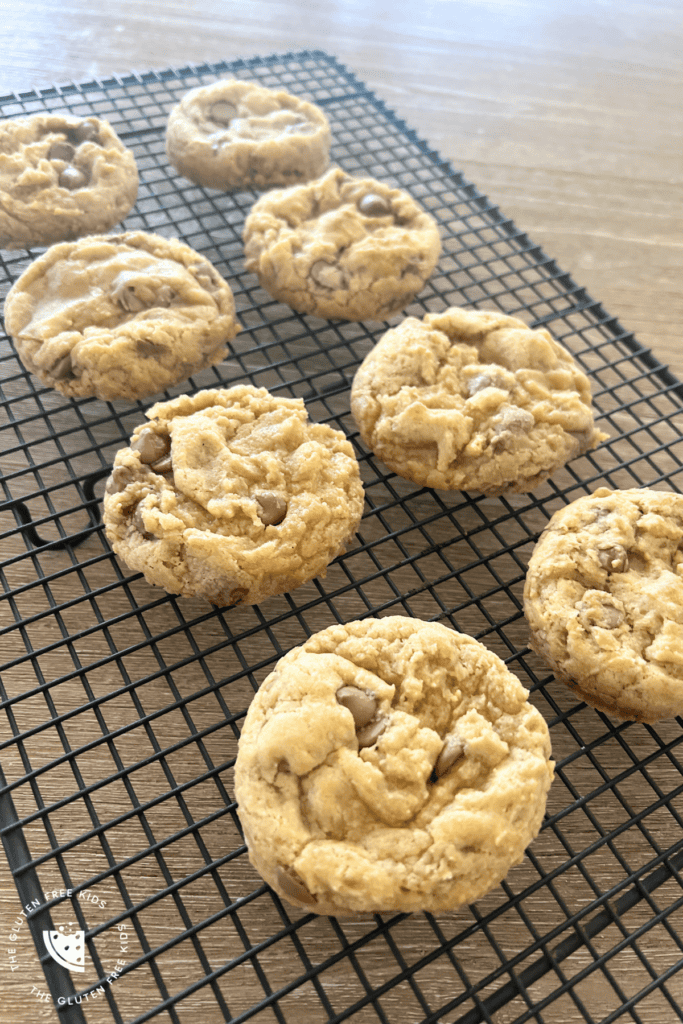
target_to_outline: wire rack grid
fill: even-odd
[[[599,486],[681,488],[683,387],[564,271],[332,56],[310,51],[125,76],[0,98],[4,118],[54,109],[107,118],[136,156],[141,180],[138,202],[124,226],[179,237],[209,258],[232,285],[242,328],[229,359],[169,393],[244,381],[305,400],[311,419],[343,429],[356,447],[366,491],[366,510],[355,545],[322,578],[260,606],[222,610],[159,592],[117,563],[103,535],[98,504],[114,454],[142,418],[143,403],[71,401],[43,387],[22,368],[8,339],[0,342],[2,505],[2,679],[0,723],[0,832],[16,896],[17,915],[1,924],[14,945],[0,951],[10,994],[63,1024],[208,1021],[385,1024],[500,1024],[683,1020],[683,721],[679,718],[655,726],[616,722],[576,701],[529,651],[520,595],[532,545],[555,509]],[[292,911],[259,879],[246,857],[232,792],[232,770],[240,724],[253,692],[281,655],[327,624],[388,613],[442,621],[475,636],[500,655],[525,684],[550,727],[557,768],[543,827],[524,860],[492,894],[459,913],[374,916],[345,922]],[[294,92],[325,107],[333,129],[333,160],[348,171],[387,181],[410,191],[438,221],[445,246],[437,271],[407,312],[419,316],[454,304],[497,309],[550,329],[591,376],[599,422],[611,438],[530,494],[507,499],[436,492],[400,481],[361,446],[348,408],[353,372],[387,325],[329,322],[298,315],[270,298],[243,268],[241,226],[256,194],[206,191],[177,176],[164,157],[167,112],[187,89],[230,74]],[[2,296],[36,254],[1,253]],[[82,971],[48,952],[83,931]],[[30,991],[11,987],[21,960],[36,967]]]

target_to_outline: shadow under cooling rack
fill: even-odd
[[[0,98],[4,118],[50,109],[106,118],[136,155],[141,181],[138,201],[124,227],[178,236],[210,259],[232,286],[242,326],[230,359],[175,391],[247,381],[280,394],[305,398],[310,417],[345,431],[357,451],[368,501],[356,544],[321,578],[260,606],[222,610],[157,591],[117,563],[104,537],[99,512],[102,487],[115,453],[142,417],[141,403],[72,401],[41,387],[21,366],[8,339],[0,341],[2,504],[0,754],[0,832],[16,892],[1,903],[13,953],[0,949],[17,1008],[40,1007],[62,1022],[225,1021],[380,1024],[500,1024],[634,1021],[642,1024],[683,1019],[683,724],[679,718],[656,726],[611,722],[554,681],[528,648],[521,599],[528,554],[554,509],[600,486],[681,488],[683,386],[535,244],[335,59],[321,52],[303,52],[112,78]],[[483,640],[521,678],[550,727],[557,769],[541,833],[499,889],[459,913],[402,915],[343,921],[295,913],[259,880],[246,855],[233,796],[232,771],[241,721],[254,691],[282,654],[331,623],[391,612],[441,621]],[[333,130],[333,160],[352,174],[373,176],[408,190],[439,221],[444,251],[435,273],[407,312],[419,316],[454,304],[497,309],[547,327],[590,374],[599,423],[610,439],[529,495],[497,499],[416,488],[392,475],[362,447],[349,412],[349,389],[356,367],[387,326],[331,322],[298,315],[272,300],[244,268],[240,231],[255,193],[218,194],[181,179],[165,161],[164,134],[168,111],[189,88],[229,74],[288,90],[324,106]],[[2,298],[34,254],[1,253]],[[84,935],[80,972],[65,951],[66,936]]]

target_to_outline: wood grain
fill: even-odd
[[[680,141],[683,134],[683,10],[681,3],[644,5],[560,0],[513,2],[433,0],[425,4],[380,0],[298,4],[292,0],[253,2],[114,0],[95,14],[85,0],[57,5],[25,1],[5,7],[0,92],[20,91],[70,80],[315,47],[337,56],[486,194],[663,362],[683,378],[683,285],[680,216],[683,182]]]

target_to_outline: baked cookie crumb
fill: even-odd
[[[385,333],[363,361],[353,379],[350,407],[364,443],[395,473],[417,484],[445,490],[471,490],[493,495],[530,491],[567,462],[596,446],[608,436],[594,426],[590,382],[571,355],[544,329],[530,329],[522,320],[493,311],[480,311],[451,307],[440,313],[428,313],[422,320],[411,316]]]
[[[527,701],[527,691],[499,658],[474,639],[442,625],[399,615],[330,626],[284,656],[261,686],[249,707],[242,731],[235,771],[235,793],[251,861],[267,883],[289,902],[303,910],[328,915],[449,910],[473,902],[500,883],[540,829],[553,772],[548,729],[540,713]]]
[[[288,185],[318,177],[328,167],[331,136],[327,118],[320,108],[283,90],[272,90],[251,82],[229,79],[194,88],[185,94],[169,115],[166,137],[166,151],[169,161],[184,177],[203,186],[222,190],[245,189],[262,189]]]
[[[530,646],[563,682],[585,702],[620,719],[652,723],[683,713],[683,495],[648,488],[617,490],[601,488],[556,512],[538,541],[530,558],[524,592],[524,610],[530,629]]]
[[[138,171],[133,153],[121,141],[109,123],[96,117],[80,118],[55,113],[8,120],[0,122],[0,248],[10,249],[48,246],[57,242],[106,231],[123,220],[135,203],[138,190]]]
[[[246,220],[243,234],[247,269],[257,274],[261,284],[271,295],[297,311],[321,317],[353,321],[386,319],[405,308],[422,288],[436,266],[442,248],[437,222],[407,193],[370,178],[355,178],[335,167],[317,181],[264,194],[253,206]]]
[[[359,526],[365,502],[355,452],[343,433],[327,425],[310,423],[302,400],[278,397],[248,384],[230,388],[205,390],[154,405],[146,414],[149,422],[136,428],[128,446],[118,451],[104,494],[104,520],[107,536],[115,552],[133,570],[142,572],[149,582],[177,595],[203,598],[216,605],[252,604],[288,591],[317,576],[324,576],[330,562],[350,544]]]
[[[71,398],[92,397],[133,400],[155,394],[226,358],[229,343],[239,331],[231,288],[207,259],[181,241],[142,232],[130,232],[116,235],[93,236],[54,245],[28,267],[10,289],[4,307],[6,329],[12,337],[21,362],[46,385]]]

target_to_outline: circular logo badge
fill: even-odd
[[[105,999],[106,988],[116,983],[131,959],[130,946],[133,937],[130,919],[116,920],[127,912],[120,892],[114,888],[106,890],[99,886],[95,889],[72,890],[68,889],[46,891],[43,898],[34,899],[18,909],[16,916],[2,928],[5,934],[0,951],[0,964],[4,955],[5,967],[13,977],[14,991],[23,992],[26,999],[63,1006],[85,1004]],[[58,984],[49,987],[45,977],[55,978]]]

